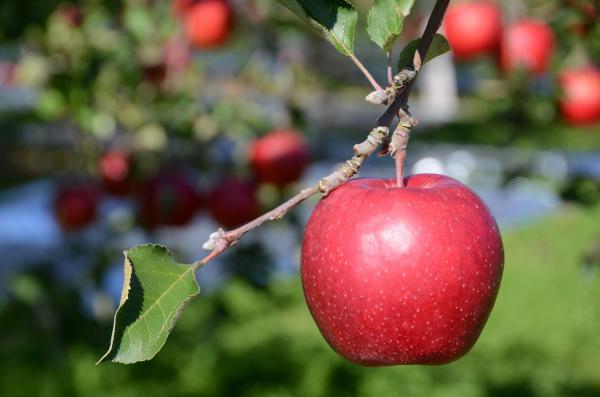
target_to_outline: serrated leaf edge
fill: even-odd
[[[121,308],[127,300],[131,288],[130,284],[133,267],[128,256],[128,253],[142,247],[156,247],[165,251],[168,255],[172,257],[171,252],[164,246],[157,244],[141,244],[123,252],[125,258],[124,267],[124,282],[119,305],[113,317],[113,325],[109,347],[105,354],[94,364],[97,365],[101,363],[113,352],[115,336],[117,322],[116,321]],[[170,333],[183,309],[189,301],[199,294],[199,292],[190,296],[178,305],[167,330]],[[137,322],[144,317],[171,288],[170,286],[167,290],[162,293],[143,315],[136,319]],[[147,361],[154,357],[154,356],[134,361],[117,360],[116,357],[110,361],[126,364],[129,363]],[[178,277],[173,284],[174,285],[190,272],[195,270],[194,266],[189,265],[189,268]],[[166,338],[157,350],[160,351],[166,342]],[[129,328],[123,334],[124,337],[131,328]],[[195,284],[200,288],[196,280],[194,279]],[[164,331],[164,324],[161,330]]]

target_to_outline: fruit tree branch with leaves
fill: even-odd
[[[457,183],[435,178],[428,182],[460,191],[457,195],[464,198],[463,207],[472,209],[474,216],[482,219],[482,225],[473,227],[483,235],[489,236],[487,248],[492,252],[486,265],[491,266],[487,275],[494,285],[486,291],[482,291],[472,300],[478,302],[478,308],[469,308],[473,318],[465,322],[474,332],[457,327],[453,334],[468,333],[472,336],[464,345],[458,342],[450,351],[439,351],[416,358],[393,349],[378,356],[362,350],[370,345],[370,340],[356,346],[352,341],[362,339],[360,330],[352,339],[337,328],[334,321],[323,310],[312,291],[313,287],[322,292],[328,288],[327,282],[318,287],[317,278],[304,273],[314,267],[321,273],[320,256],[310,254],[313,244],[312,224],[318,224],[321,211],[329,200],[337,200],[342,189],[351,189],[349,180],[358,173],[365,159],[382,147],[380,154],[395,157],[397,177],[387,188],[404,192],[411,188],[411,179],[404,179],[404,162],[411,129],[416,123],[409,111],[408,100],[416,78],[424,63],[450,50],[447,41],[438,32],[450,0],[437,0],[421,37],[407,44],[399,55],[398,72],[394,75],[390,62],[394,45],[402,31],[405,19],[410,13],[414,0],[376,0],[368,13],[367,30],[372,40],[384,50],[388,63],[388,86],[383,89],[354,54],[354,33],[359,14],[352,5],[342,0],[315,1],[311,0],[279,0],[283,4],[324,37],[342,54],[350,58],[363,73],[374,89],[365,99],[371,103],[388,106],[364,141],[355,145],[353,157],[311,186],[304,189],[287,201],[243,226],[228,231],[221,229],[211,234],[203,248],[211,251],[205,258],[191,265],[178,264],[171,257],[166,248],[156,245],[141,245],[125,252],[125,280],[119,307],[115,314],[112,336],[109,349],[99,362],[107,360],[124,363],[131,363],[150,359],[162,348],[183,307],[201,291],[195,279],[196,271],[237,243],[245,234],[269,221],[278,220],[309,197],[320,194],[324,197],[309,222],[303,246],[303,283],[309,307],[322,333],[335,350],[350,360],[367,365],[376,365],[406,363],[439,363],[453,359],[463,354],[472,346],[491,309],[497,290],[503,260],[501,243],[495,223],[479,199],[465,187]],[[323,228],[333,227],[340,223],[328,219]],[[393,238],[410,239],[410,235],[399,234]],[[391,125],[397,117],[399,121],[392,132]],[[304,260],[305,251],[314,258]]]

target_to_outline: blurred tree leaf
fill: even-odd
[[[372,41],[386,51],[390,51],[395,41],[402,32],[404,25],[404,18],[409,15],[415,0],[376,0],[369,11],[367,19],[367,31]]]
[[[311,25],[317,29],[320,34],[333,44],[336,49],[341,53],[348,56],[354,53],[354,43],[355,29],[358,17],[358,13],[351,4],[343,0],[278,0],[278,2],[287,8],[304,21],[308,21]]]
[[[424,61],[421,63],[424,64],[439,56],[444,54],[450,50],[450,46],[446,38],[440,34],[436,34],[433,39]],[[416,39],[407,44],[403,49],[398,60],[398,67],[400,70],[407,66],[412,64],[415,52],[416,52],[420,44],[420,39]]]
[[[124,272],[125,276],[120,304],[115,314],[110,346],[107,352],[97,363],[108,360],[123,363],[132,363],[151,359],[162,348],[180,313],[186,304],[199,293],[200,289],[196,281],[193,266],[179,264],[174,261],[166,247],[149,244],[135,247],[125,252]]]

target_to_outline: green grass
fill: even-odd
[[[242,282],[232,282],[216,295],[200,297],[186,310],[166,346],[153,361],[132,366],[110,364],[93,366],[104,345],[104,336],[108,336],[108,325],[96,330],[82,323],[69,325],[72,333],[80,332],[79,337],[72,337],[57,349],[51,349],[46,338],[35,338],[33,330],[21,329],[12,331],[32,334],[27,341],[27,354],[19,354],[17,345],[0,342],[0,355],[7,358],[0,361],[0,389],[7,396],[63,396],[74,395],[97,396],[302,396],[454,396],[458,397],[493,396],[571,396],[583,397],[600,396],[600,275],[583,271],[581,260],[583,254],[600,236],[600,208],[588,210],[567,206],[557,214],[528,227],[505,234],[506,263],[504,277],[496,306],[479,342],[468,355],[453,364],[436,367],[419,367],[363,368],[346,362],[336,355],[323,341],[304,304],[298,279],[277,281],[266,290],[255,289]]]
[[[449,123],[439,127],[420,131],[410,139],[414,142],[431,142],[435,143],[444,142],[451,143],[501,146],[514,145],[534,149],[554,149],[582,151],[597,150],[600,146],[600,125],[577,128],[558,123],[536,126],[516,123],[510,119],[498,119],[493,121],[487,120]]]

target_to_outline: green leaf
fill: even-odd
[[[423,64],[427,63],[436,57],[444,54],[450,50],[450,46],[446,38],[440,34],[436,34],[433,39]],[[416,39],[407,44],[402,51],[398,63],[398,67],[400,70],[407,66],[412,64],[415,52],[416,52],[420,44],[420,39]]]
[[[354,54],[354,39],[355,29],[358,17],[358,13],[351,4],[343,0],[278,0],[280,4],[289,9],[301,19],[307,21],[341,53],[348,56]]]
[[[125,278],[119,306],[115,314],[111,339],[108,351],[97,363],[108,360],[121,363],[132,363],[151,359],[162,348],[180,313],[186,304],[199,293],[200,289],[196,281],[193,266],[179,264],[174,261],[166,248],[158,245],[150,244],[135,247],[125,252],[124,272]]]
[[[390,51],[395,41],[402,32],[404,25],[404,18],[409,15],[415,0],[376,0],[369,11],[367,19],[367,31],[372,41],[373,41],[386,51]]]

